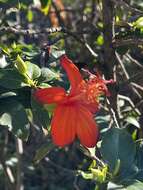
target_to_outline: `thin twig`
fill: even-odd
[[[6,159],[5,161],[7,153],[8,137],[8,132],[7,128],[4,132],[4,136],[5,140],[4,138],[4,143],[2,147],[1,146],[0,158],[0,162],[2,166],[5,176],[6,182],[5,188],[9,187],[7,188],[10,190],[15,190],[15,180],[14,176],[10,167],[6,165]]]
[[[141,100],[134,106],[138,108],[139,106],[143,104],[143,100]]]
[[[72,32],[71,32],[68,30],[64,28],[62,31],[66,34],[67,34],[75,39],[87,48],[87,49],[91,54],[92,56],[97,57],[97,55],[88,43],[83,39],[79,37],[76,33]]]
[[[121,67],[126,80],[127,81],[131,80],[130,79],[130,77],[126,69],[120,56],[117,52],[115,52],[116,58],[117,56],[118,63],[119,63]],[[140,100],[142,97],[139,93],[133,86],[130,82],[129,84],[131,87],[131,88],[138,97]]]
[[[21,139],[17,138],[16,141],[16,150],[18,162],[17,165],[17,179],[16,190],[23,190],[24,189],[23,180],[23,176],[22,165],[22,161],[23,147],[23,143]]]
[[[120,128],[118,121],[117,121],[115,112],[111,106],[109,101],[106,97],[107,108],[108,107],[110,114],[117,128]]]
[[[123,95],[118,95],[118,98],[121,99],[122,99],[128,102],[130,105],[133,111],[134,111],[138,114],[136,115],[141,115],[141,113],[140,112],[134,104],[132,100],[128,97]]]
[[[78,173],[78,171],[69,169],[67,168],[65,168],[57,164],[51,160],[50,161],[49,157],[45,157],[45,161],[50,163],[50,164],[58,169],[60,170],[58,171],[61,171],[72,174],[73,175],[79,174]]]
[[[136,45],[136,46],[141,45],[143,45],[143,39],[139,38],[135,38],[131,37],[133,38],[119,39],[114,39],[112,42],[114,48],[120,47],[123,46]]]
[[[14,176],[10,167],[5,164],[5,161],[1,160],[0,161],[0,162],[4,171],[4,173],[7,178],[8,182],[8,186],[10,190],[15,190],[15,180]]]
[[[131,12],[139,15],[143,15],[143,11],[140,10],[134,7],[133,7],[123,0],[110,0],[113,2],[118,6],[121,7],[122,6],[127,10]]]
[[[93,158],[92,159],[96,160],[101,166],[105,167],[105,163],[101,160],[95,155],[91,157]]]
[[[38,31],[26,29],[17,28],[13,27],[4,27],[0,29],[0,33],[6,32],[4,33],[10,33],[22,35],[33,35],[43,33],[49,34],[59,32],[61,32],[62,28],[63,27],[46,28],[42,30]]]
[[[139,72],[138,72],[130,77],[129,79],[123,80],[125,81],[121,83],[120,82],[119,87],[122,87],[122,85],[126,85],[130,83],[134,80],[139,79],[142,77],[143,72],[141,71]]]
[[[140,85],[135,83],[136,82],[131,82],[131,85],[140,90],[143,91],[143,86]]]
[[[77,183],[78,181],[78,176],[75,176],[75,178],[73,184],[73,185],[76,190],[80,190],[80,188],[79,188]]]
[[[84,43],[85,46],[89,51],[93,57],[98,57],[98,56],[87,42]]]
[[[115,53],[116,57],[118,61],[118,62],[120,65],[122,69],[126,80],[129,80],[130,77],[129,76],[124,65],[122,60],[120,56],[116,51]]]
[[[21,29],[20,27],[20,29],[13,27],[5,27],[1,29],[0,28],[0,33],[6,32],[4,33],[10,33],[21,35],[33,36],[33,35],[45,33],[46,34],[51,34],[59,32],[62,32],[72,37],[86,47],[89,52],[90,52],[92,56],[97,57],[97,54],[95,52],[87,42],[84,42],[86,41],[82,39],[78,36],[85,33],[93,32],[95,31],[84,31],[76,32],[72,32],[63,27],[46,28],[41,30],[35,31],[36,30],[31,30],[27,29],[29,30]],[[59,38],[58,39],[59,41]]]
[[[143,69],[143,65],[142,65],[135,59],[128,53],[126,55],[129,60],[133,63],[137,65],[139,68]]]

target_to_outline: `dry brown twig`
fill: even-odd
[[[112,42],[114,48],[121,47],[122,46],[137,45],[138,46],[139,45],[143,45],[143,39],[139,38],[125,38],[127,39],[123,38],[125,39],[114,39]]]
[[[17,179],[16,183],[17,181],[16,186],[16,190],[22,190],[24,189],[23,180],[23,175],[22,166],[22,162],[23,148],[23,143],[21,139],[17,138],[16,139],[16,150],[18,162],[17,165]]]
[[[126,2],[123,0],[111,0],[113,3],[120,7],[123,6],[124,10],[125,8],[126,10],[139,15],[143,15],[143,11],[140,10],[130,5]]]
[[[115,52],[117,60],[118,60],[119,65],[120,65],[126,80],[127,81],[131,80],[130,79],[130,77],[126,69],[122,60],[120,56],[117,52]],[[128,85],[129,84],[134,92],[138,97],[140,99],[142,99],[142,97],[139,92],[135,89],[131,83],[129,81]]]
[[[11,169],[6,163],[6,160],[5,160],[7,153],[7,147],[9,139],[8,138],[8,131],[7,128],[4,132],[4,137],[5,135],[4,144],[2,148],[1,146],[0,157],[0,163],[3,169],[5,177],[6,184],[4,185],[6,186],[8,185],[9,190],[15,190],[15,178]]]

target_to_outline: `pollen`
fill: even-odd
[[[94,94],[94,90],[92,88],[90,91],[91,94]]]
[[[89,80],[85,82],[85,81],[80,84],[79,89],[79,90],[82,95],[83,98],[84,96],[84,101],[86,101],[88,103],[97,103],[97,102],[99,98],[99,96],[100,96],[106,93],[107,89],[105,82],[102,79],[95,76],[94,78],[90,79]]]

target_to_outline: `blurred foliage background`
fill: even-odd
[[[122,190],[143,189],[143,80],[143,4],[142,0],[58,0],[0,0],[0,190],[65,190],[111,190],[118,189]],[[45,87],[58,85],[63,86],[68,90],[69,84],[66,79],[66,75],[59,66],[59,57],[65,52],[75,63],[85,76],[83,69],[87,69],[92,73],[100,72],[106,79],[113,79],[117,82],[110,87],[111,97],[102,99],[101,111],[94,117],[99,126],[101,134],[100,140],[96,148],[90,149],[81,146],[78,141],[64,148],[55,147],[52,143],[50,135],[51,107],[43,107],[32,99],[32,92],[36,86]]]

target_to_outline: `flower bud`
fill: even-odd
[[[27,65],[26,64],[18,54],[16,61],[16,66],[18,70],[21,74],[25,74],[27,71]]]

